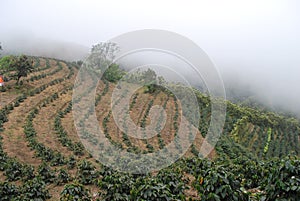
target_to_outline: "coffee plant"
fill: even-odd
[[[78,183],[71,183],[73,184],[68,184],[66,185],[61,193],[60,201],[90,201],[91,199],[91,198],[87,189],[82,185]]]

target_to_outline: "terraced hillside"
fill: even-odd
[[[15,80],[10,80],[7,84],[5,90],[0,93],[0,134],[1,138],[0,147],[0,200],[140,200],[259,200],[263,198],[270,200],[277,198],[296,200],[300,195],[300,163],[299,159],[300,149],[299,141],[300,125],[298,120],[239,106],[228,102],[226,118],[223,134],[216,147],[210,154],[208,159],[200,159],[198,155],[210,122],[211,110],[209,97],[197,92],[197,96],[201,117],[197,134],[195,140],[184,157],[169,167],[154,173],[141,175],[135,175],[116,171],[102,165],[87,152],[77,134],[72,113],[72,89],[79,68],[75,64],[55,59],[34,57],[34,70],[30,75],[23,79],[21,86],[15,87]],[[149,112],[152,106],[160,105],[165,109],[167,116],[166,123],[157,136],[146,140],[133,138],[125,132],[120,130],[112,118],[111,103],[112,93],[117,84],[102,79],[98,84],[95,105],[98,122],[106,137],[112,144],[129,152],[146,154],[158,151],[173,141],[178,132],[181,116],[181,105],[174,95],[168,91],[158,87],[150,92],[144,88],[138,89],[131,98],[129,109],[131,118],[135,124],[144,127],[150,123]],[[82,115],[89,122],[89,111],[82,111]],[[157,123],[157,130],[163,126]],[[176,148],[180,149],[181,144],[177,143]]]

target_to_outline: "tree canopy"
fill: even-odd
[[[17,84],[19,84],[19,81],[21,77],[26,77],[33,69],[33,63],[32,59],[31,59],[25,55],[22,55],[17,57],[15,56],[5,56],[0,59],[0,74],[5,74],[11,72],[12,72],[9,76],[17,80]]]
[[[17,80],[17,84],[18,84],[21,77],[27,77],[28,74],[33,71],[33,63],[32,59],[29,58],[25,55],[20,55],[15,61],[13,65],[13,67],[16,72],[14,75],[15,79]]]
[[[117,64],[113,64],[109,66],[109,67],[104,73],[103,77],[107,80],[111,82],[116,82],[120,80],[125,74],[125,71],[121,70]]]

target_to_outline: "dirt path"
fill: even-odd
[[[54,120],[59,111],[61,111],[68,103],[71,99],[71,91],[67,91],[69,92],[60,96],[59,97],[59,98],[50,103],[45,106],[47,107],[41,107],[40,111],[39,112],[34,119],[33,122],[34,127],[37,133],[37,141],[45,145],[45,146],[50,148],[50,149],[58,151],[64,155],[62,156],[69,156],[73,154],[72,150],[71,152],[67,147],[62,146],[62,145],[54,129]]]

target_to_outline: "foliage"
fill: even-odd
[[[79,182],[86,185],[86,184],[90,184],[95,183],[97,176],[98,178],[98,173],[96,169],[92,164],[91,162],[84,160],[78,165],[78,170],[77,174],[78,176]]]
[[[67,108],[63,111],[58,113],[58,114],[55,119],[54,124],[54,128],[57,134],[62,145],[73,151],[75,155],[83,155],[84,153],[84,148],[82,144],[82,143],[79,142],[75,143],[70,139],[67,132],[62,125],[61,120],[67,113],[71,112],[72,106],[72,102],[70,102]]]
[[[66,185],[61,193],[60,201],[90,201],[91,199],[88,193],[88,190],[85,189],[83,185],[76,183],[71,183],[73,184],[68,184]]]
[[[235,178],[235,175],[230,172],[228,172],[222,167],[215,167],[208,170],[204,171],[202,175],[199,175],[197,181],[196,179],[195,188],[199,191],[201,198],[201,200],[248,200],[248,195],[242,189],[241,182]]]
[[[171,193],[171,189],[166,185],[158,181],[157,179],[153,178],[145,178],[147,179],[138,180],[134,187],[131,191],[131,200],[149,200],[154,201],[158,200],[165,201],[174,200],[175,196]]]
[[[171,193],[174,195],[179,198],[183,197],[184,191],[186,188],[185,184],[183,180],[183,171],[175,166],[174,167],[168,168],[163,170],[158,173],[157,178],[157,179],[169,188]]]
[[[0,186],[0,200],[4,201],[8,201],[16,199],[16,196],[17,198],[20,192],[19,188],[15,186],[15,185],[8,182],[4,182],[2,183],[1,181]]]
[[[91,53],[88,58],[89,62],[93,65],[87,64],[87,66],[86,66],[88,70],[94,73],[99,74],[104,73],[105,68],[110,65],[111,65],[116,55],[116,51],[117,53],[119,50],[119,48],[117,44],[112,42],[108,42],[104,43],[100,43],[92,46]]]
[[[106,201],[113,200],[128,200],[130,199],[130,195],[131,187],[132,186],[134,182],[133,178],[129,175],[120,173],[109,168],[104,167],[101,171],[100,173],[102,177],[98,182],[98,186],[103,190],[100,193],[102,199],[100,199]]]
[[[38,173],[39,177],[45,182],[48,183],[52,183],[55,179],[55,173],[45,162],[41,164],[38,169]]]
[[[36,176],[35,174],[35,170],[33,166],[26,164],[27,165],[23,165],[22,173],[23,175],[22,181],[27,181],[32,179]]]
[[[184,200],[183,190],[185,189],[181,173],[177,171],[173,172],[172,169],[168,171],[163,170],[159,172],[157,176],[145,175],[134,175],[118,172],[113,170],[109,168],[105,168],[101,171],[102,179],[98,183],[99,187],[104,191],[99,192],[103,200]]]
[[[13,68],[16,72],[14,75],[17,81],[17,84],[19,84],[19,81],[21,77],[27,77],[28,74],[34,70],[33,66],[33,62],[32,59],[24,55],[20,55],[22,56],[17,57],[15,61],[14,61],[12,66]]]
[[[230,171],[229,171],[224,167],[213,162],[208,160],[202,160],[198,158],[193,158],[186,161],[187,165],[186,169],[188,173],[192,174],[196,179],[193,183],[194,188],[198,190],[201,200],[209,200],[213,201],[222,200],[248,200],[248,195],[243,188],[241,184],[241,180],[234,174]]]
[[[269,171],[268,177],[266,177],[263,184],[266,192],[266,197],[268,201],[275,200],[298,200],[300,197],[300,160],[296,158],[292,157],[293,158],[286,157],[288,158],[273,160],[267,163],[267,167]]]
[[[71,178],[68,173],[67,170],[63,169],[60,169],[59,173],[56,180],[56,184],[59,185],[66,183],[67,183],[72,180],[71,179]]]
[[[116,83],[118,81],[125,75],[125,71],[121,70],[117,64],[114,64],[110,65],[106,71],[105,71],[103,75],[104,79],[105,79],[110,82]]]
[[[20,200],[28,201],[35,200],[45,200],[50,198],[50,195],[47,189],[46,188],[45,182],[39,177],[35,177],[35,178],[24,183],[25,184],[21,187],[21,191]]]
[[[266,154],[267,153],[269,149],[269,145],[271,141],[272,130],[270,127],[267,132],[268,135],[267,142],[264,148],[264,154]]]
[[[5,56],[0,59],[0,74],[4,74],[12,70],[13,69],[11,69],[15,62],[16,58],[17,57],[13,56],[9,55],[11,56]]]
[[[14,159],[11,159],[7,161],[5,167],[4,166],[5,171],[5,175],[6,175],[8,181],[15,181],[21,179],[22,175],[22,171],[23,165],[21,163]]]

